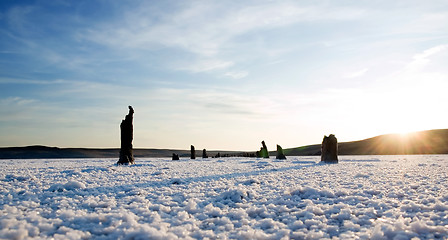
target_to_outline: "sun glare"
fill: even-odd
[[[399,138],[405,139],[414,134],[415,134],[415,132],[407,131],[402,131],[404,132],[400,132],[396,133],[401,137]]]
[[[396,132],[394,133],[398,135],[402,138],[408,138],[413,136],[418,135],[419,131],[418,131],[414,129],[415,130],[405,130]]]
[[[408,129],[406,130],[399,130],[395,132],[398,134],[404,136],[406,136],[416,132],[417,131]]]

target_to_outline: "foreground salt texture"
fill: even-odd
[[[167,159],[136,159],[137,164],[130,166],[115,166],[116,159],[25,160],[0,160],[0,238],[11,239],[35,238],[40,239],[205,239],[411,239],[415,237],[422,239],[446,239],[448,235],[448,155],[423,156],[340,156],[340,164],[319,164],[319,157],[290,157],[286,160],[243,158],[203,159],[174,161]]]

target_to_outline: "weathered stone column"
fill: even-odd
[[[328,136],[324,136],[321,148],[322,151],[321,156],[321,161],[322,161],[330,163],[338,163],[338,145],[336,136],[332,134],[327,137]]]
[[[282,147],[279,145],[277,145],[277,150],[276,159],[286,159],[286,156],[284,155]]]
[[[260,142],[262,143],[262,147],[260,149],[260,154],[259,152],[260,157],[265,158],[269,158],[269,154],[268,150],[264,141]]]
[[[206,152],[206,149],[203,149],[202,158],[208,158],[208,156]]]
[[[192,144],[191,147],[191,159],[195,159],[196,158],[195,153],[195,148]]]
[[[134,160],[132,143],[133,137],[133,122],[132,124],[134,111],[130,105],[129,108],[129,112],[122,121],[120,125],[121,133],[121,145],[119,161],[118,160],[117,164],[134,164]]]

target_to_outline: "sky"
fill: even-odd
[[[0,2],[0,147],[42,145],[62,147],[118,148],[120,144],[120,123],[127,113],[129,104],[134,107],[134,148],[149,148],[189,149],[192,144],[198,149],[241,150],[254,151],[260,148],[263,139],[271,151],[278,144],[285,148],[321,143],[324,135],[335,134],[339,142],[359,140],[382,134],[448,128],[448,1],[397,0],[359,1],[282,1],[238,1],[141,1],[135,0],[21,1],[5,0]]]

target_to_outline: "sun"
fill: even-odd
[[[399,132],[397,133],[400,139],[401,138],[402,140],[406,140],[413,136],[418,132],[415,131],[408,131],[404,132]]]

